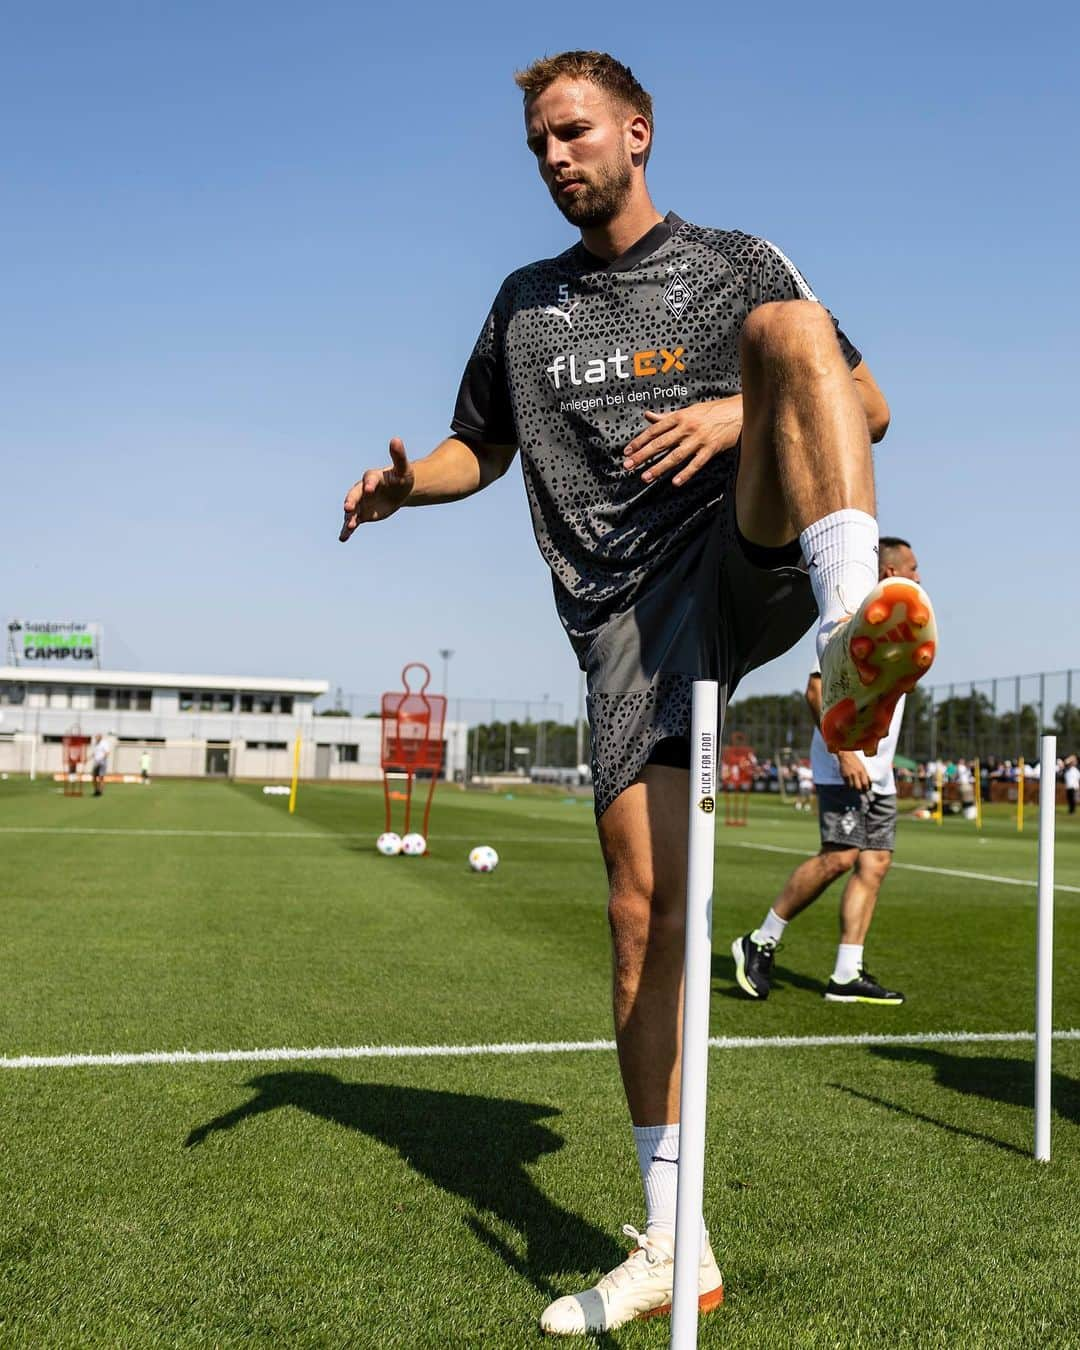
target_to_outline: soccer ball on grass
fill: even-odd
[[[498,864],[499,858],[495,849],[489,846],[483,845],[475,847],[470,851],[468,861],[472,870],[476,872],[485,873],[493,871]]]
[[[377,849],[383,856],[396,856],[402,852],[403,842],[400,836],[393,832],[385,832],[379,836],[376,842]]]
[[[407,856],[414,857],[422,856],[426,852],[427,846],[424,836],[415,832],[405,834],[401,841],[401,852]]]

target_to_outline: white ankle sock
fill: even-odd
[[[857,609],[878,580],[878,528],[876,520],[865,512],[854,509],[845,509],[832,513],[813,523],[801,532],[799,538],[821,620],[818,635],[818,654],[819,658],[829,635],[838,622]]]
[[[646,1199],[646,1228],[660,1228],[673,1234],[675,1226],[680,1126],[676,1123],[651,1126],[633,1126],[633,1132]]]
[[[633,1132],[645,1194],[646,1206],[646,1230],[667,1232],[673,1238],[675,1231],[680,1131],[679,1123],[651,1126],[633,1126]],[[702,1220],[702,1246],[708,1241],[708,1233]]]
[[[832,977],[833,981],[839,984],[846,984],[857,978],[862,964],[864,945],[846,944],[838,944],[836,962]]]
[[[766,917],[761,926],[750,934],[751,941],[759,945],[766,942],[777,944],[780,940],[788,922],[777,915],[774,909],[770,908]]]

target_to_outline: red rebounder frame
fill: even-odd
[[[81,767],[85,759],[86,748],[89,743],[90,737],[75,730],[64,735],[62,740],[63,748],[64,795],[82,796]]]
[[[733,732],[729,743],[724,749],[722,755],[722,779],[724,791],[725,826],[745,826],[748,822],[748,810],[753,781],[753,768],[756,763],[756,757],[752,747],[746,744],[742,733]]]
[[[381,756],[386,814],[386,831],[391,831],[394,800],[405,800],[404,834],[410,831],[413,785],[417,773],[426,772],[431,776],[424,809],[422,834],[427,838],[431,806],[436,782],[442,769],[446,698],[442,695],[426,694],[431,677],[429,668],[421,662],[410,662],[402,670],[402,690],[384,693],[381,706],[382,728]],[[409,687],[409,671],[422,671],[423,682],[417,691]],[[405,777],[405,793],[391,788],[392,775]]]

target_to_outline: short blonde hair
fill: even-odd
[[[515,83],[523,90],[526,103],[540,94],[558,79],[563,77],[587,80],[638,115],[643,116],[649,123],[650,131],[654,131],[653,103],[650,95],[634,76],[632,70],[607,53],[596,51],[575,50],[541,58],[514,74]]]

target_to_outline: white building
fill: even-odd
[[[150,751],[152,776],[213,776],[286,781],[292,774],[295,737],[301,735],[301,778],[362,781],[380,779],[381,719],[315,715],[314,702],[328,691],[328,681],[59,669],[0,666],[0,771],[45,774],[62,772],[62,737],[77,730],[83,735],[108,734],[115,746],[109,772],[138,774],[142,752]],[[467,729],[464,724],[448,722],[444,732],[446,777],[462,778],[466,763]]]

